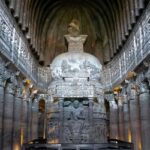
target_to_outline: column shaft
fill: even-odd
[[[28,104],[28,140],[29,142],[32,138],[31,137],[31,130],[32,116],[32,101],[30,100]]]
[[[109,116],[110,124],[110,138],[113,139],[118,139],[118,135],[119,137],[118,132],[118,128],[119,130],[118,123],[118,108],[116,103],[114,102],[116,101],[111,101],[110,104],[110,118]]]
[[[129,108],[128,103],[124,103],[123,106],[124,120],[124,137],[125,135],[124,139],[125,141],[130,142],[131,142],[131,133],[130,126],[129,113]]]
[[[28,113],[27,110],[28,110],[27,107],[27,103],[26,99],[23,98],[22,103],[22,119],[21,126],[23,141],[22,142],[24,143],[28,142],[28,138],[27,125],[28,121],[27,114]]]
[[[32,104],[32,140],[35,139],[39,138],[38,137],[38,103],[36,99],[35,99],[33,103]]]
[[[142,149],[144,150],[148,150],[150,147],[150,94],[148,93],[144,93],[140,94],[140,111],[141,123],[141,127],[142,143]]]
[[[15,96],[14,109],[14,115],[13,130],[13,149],[17,149],[20,150],[21,148],[21,111],[22,113],[21,105],[22,101],[21,97]]]
[[[3,108],[4,104],[3,106],[4,102],[4,88],[2,84],[1,83],[3,82],[0,81],[0,149],[2,149],[2,137],[3,139],[2,134],[3,128],[2,124],[3,120]]]
[[[60,118],[59,123],[60,124],[59,129],[59,138],[60,142],[64,142],[63,135],[65,133],[61,132],[63,131],[63,122],[64,124],[63,119],[63,112],[64,114],[63,110],[64,112],[63,107],[63,105],[64,101],[63,103],[64,98],[59,98],[59,111],[60,115],[59,118]]]
[[[118,108],[119,120],[119,140],[124,140],[124,121],[123,108],[121,104]]]
[[[13,125],[13,113],[14,99],[14,95],[13,95],[14,93],[13,88],[14,88],[12,83],[8,83],[6,88],[5,95],[4,110],[4,119],[3,123],[4,127],[3,132],[3,149],[6,150],[12,150],[12,141]]]
[[[138,96],[136,95],[135,94],[134,99],[130,99],[129,103],[130,115],[131,132],[132,137],[132,141],[134,144],[134,150],[141,150],[141,132],[140,128],[141,130],[140,125],[140,116],[139,105]]]

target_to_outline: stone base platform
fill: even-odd
[[[43,144],[37,143],[37,140],[36,143],[28,144],[24,144],[22,148],[22,150],[38,150],[36,149],[41,150],[113,150],[111,149],[118,150],[133,150],[133,144],[131,143],[115,140],[109,140],[109,142],[108,143],[98,144]]]

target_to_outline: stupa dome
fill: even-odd
[[[53,79],[73,78],[83,78],[94,79],[98,80],[99,79],[101,74],[102,66],[99,61],[96,57],[90,54],[84,52],[83,47],[87,37],[87,35],[79,35],[79,28],[77,22],[78,21],[73,21],[73,22],[69,24],[68,32],[71,34],[65,35],[65,39],[67,40],[68,46],[68,52],[61,54],[54,59],[51,65],[51,74]]]
[[[99,79],[101,74],[102,67],[98,59],[92,55],[84,52],[69,52],[58,55],[55,59],[54,59],[51,65],[51,69],[52,77],[54,79],[69,77],[68,78],[76,77],[74,78],[84,78],[95,79]]]

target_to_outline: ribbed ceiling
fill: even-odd
[[[81,26],[81,34],[88,34],[88,39],[85,45],[85,51],[95,55],[99,58],[102,63],[110,61],[113,56],[119,51],[123,44],[126,40],[133,26],[136,22],[137,18],[141,14],[141,10],[146,6],[146,0],[5,0],[7,4],[12,11],[13,16],[15,17],[18,23],[28,39],[30,43],[32,49],[35,54],[39,58],[39,62],[44,62],[45,66],[46,65],[50,64],[53,59],[57,55],[66,51],[66,47],[63,35],[67,33],[67,28],[72,19],[79,19]]]

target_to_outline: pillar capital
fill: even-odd
[[[133,82],[129,82],[127,89],[128,100],[134,100],[135,98],[138,94],[138,88],[139,88],[135,81]]]
[[[17,87],[16,90],[16,97],[18,98],[22,98],[23,94],[22,95],[23,89],[21,87]]]
[[[119,96],[118,97],[118,106],[121,106],[119,107],[123,106],[123,96],[121,95]]]
[[[148,93],[149,93],[149,89],[147,79],[146,81],[146,76],[143,72],[141,73],[137,76],[137,77],[136,81],[138,86],[139,94]]]
[[[6,79],[4,78],[2,78],[4,77],[0,75],[0,87],[4,87],[6,83]]]
[[[6,93],[13,94],[15,93],[15,89],[16,89],[14,85],[12,84],[14,83],[7,83],[6,88]]]
[[[118,106],[115,100],[111,100],[110,102],[109,100],[110,107],[113,109],[118,109]]]
[[[145,76],[149,83],[149,87],[150,85],[150,63],[147,71],[145,75]]]

